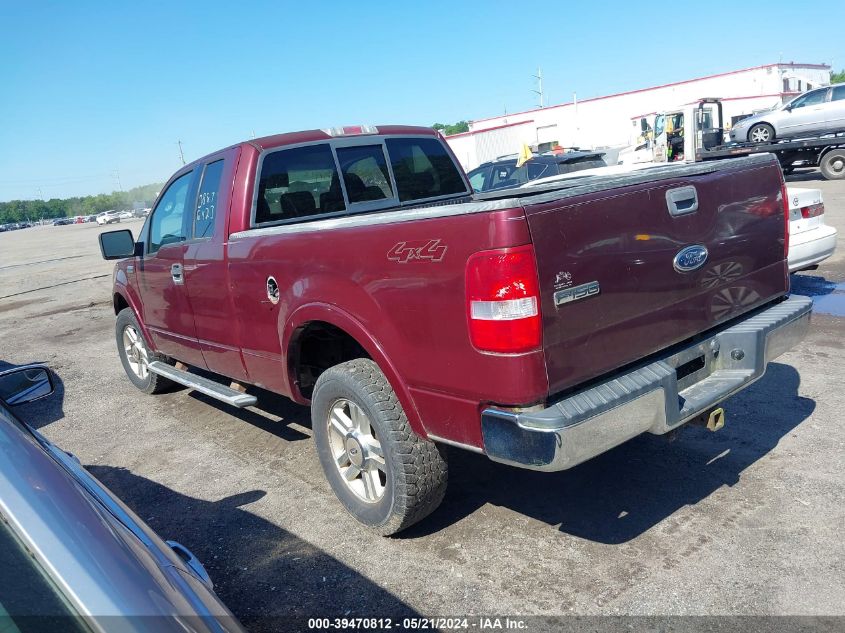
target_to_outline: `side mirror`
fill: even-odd
[[[28,365],[0,372],[0,397],[7,405],[15,406],[35,401],[52,394],[54,390],[53,375],[47,367],[42,365]]]
[[[790,104],[788,104],[783,108],[787,111],[790,112],[792,111],[794,106]]]
[[[134,256],[136,252],[135,242],[131,231],[127,229],[121,230],[104,232],[99,235],[99,242],[102,255],[105,260],[123,259]]]

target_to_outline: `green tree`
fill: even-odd
[[[833,85],[833,83],[840,83],[845,82],[845,69],[838,72],[832,72],[830,81]]]
[[[446,136],[470,131],[469,130],[469,123],[465,119],[453,124],[446,124],[436,123],[430,127],[439,131]]]
[[[135,203],[151,206],[163,183],[153,183],[125,191],[62,199],[54,198],[46,201],[40,200],[14,200],[0,203],[0,224],[25,221],[33,221],[81,215],[89,215],[112,209],[117,210],[131,209]]]

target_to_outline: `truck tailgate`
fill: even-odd
[[[523,200],[537,259],[543,320],[543,342],[551,394],[624,366],[738,316],[784,294],[788,289],[784,243],[784,213],[780,168],[769,154],[753,157],[685,166],[668,166],[605,179],[588,179],[585,183]]]

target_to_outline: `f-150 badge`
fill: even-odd
[[[576,301],[600,294],[600,285],[598,281],[593,281],[588,283],[558,291],[554,293],[554,301],[556,306]]]
[[[390,249],[387,254],[387,259],[391,261],[395,261],[403,264],[415,260],[435,262],[441,262],[445,256],[448,247],[441,244],[441,239],[433,239],[425,242],[421,241],[399,242]]]

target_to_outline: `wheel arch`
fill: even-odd
[[[117,284],[113,290],[112,303],[115,316],[122,310],[126,308],[130,308],[134,314],[149,350],[156,351],[152,343],[153,340],[145,325],[139,303],[127,285]]]
[[[303,343],[311,327],[324,325],[330,326],[351,339],[381,369],[397,396],[405,412],[412,429],[421,437],[428,438],[409,389],[379,341],[360,321],[350,314],[334,305],[322,303],[313,303],[299,307],[288,319],[282,333],[282,349],[286,358],[287,374],[290,392],[294,400],[304,405],[310,401],[309,395],[300,389],[300,365]]]
[[[746,133],[746,142],[752,142],[750,136],[751,130],[760,125],[765,125],[771,128],[773,135],[771,140],[778,138],[778,132],[776,126],[770,122],[766,120],[760,120],[750,125]]]

